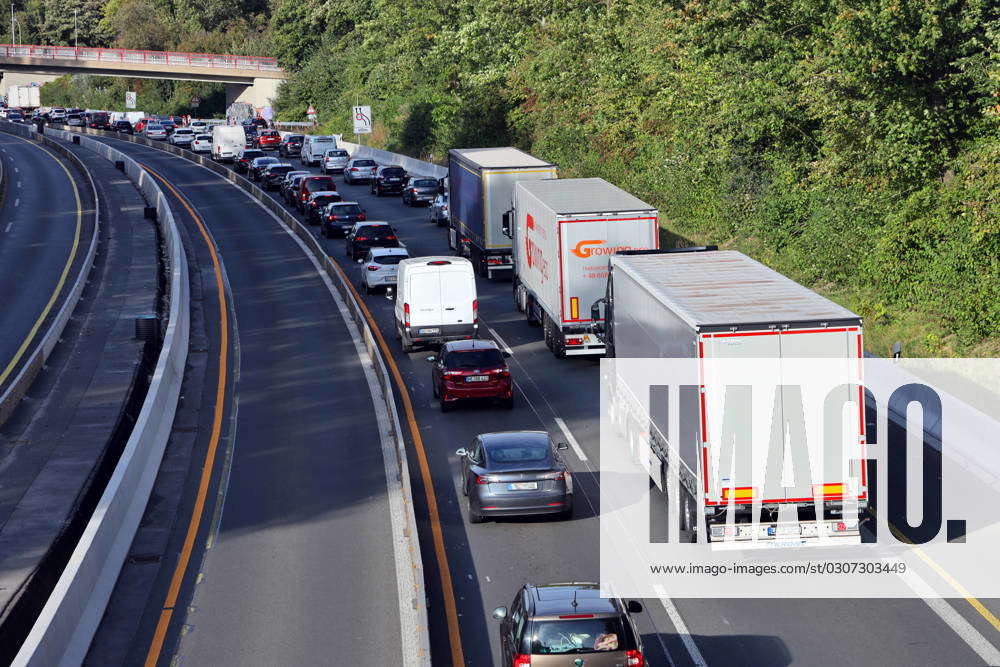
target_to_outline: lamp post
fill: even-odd
[[[15,3],[11,2],[11,41],[12,45],[15,41],[14,28],[14,4]]]
[[[78,9],[74,7],[74,45],[77,50],[78,48]]]

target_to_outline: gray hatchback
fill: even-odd
[[[463,492],[468,498],[469,523],[481,523],[488,516],[505,516],[547,514],[557,514],[564,518],[572,517],[572,479],[559,453],[569,447],[564,443],[554,444],[545,431],[513,431],[482,434],[473,439],[468,448],[459,449],[456,453],[462,460]]]

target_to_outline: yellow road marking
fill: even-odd
[[[462,667],[465,663],[458,621],[457,609],[449,566],[444,544],[443,535],[436,498],[425,450],[416,420],[410,396],[393,357],[389,351],[381,332],[366,305],[340,266],[333,259],[329,258],[360,306],[372,332],[376,339],[400,393],[405,413],[417,456],[427,504],[435,553],[441,580],[453,667]]]
[[[915,553],[926,563],[943,579],[949,584],[998,631],[1000,631],[1000,620],[959,582],[955,579],[920,548],[914,548]]]
[[[15,135],[11,135],[37,148],[52,157],[65,173],[72,186],[77,207],[76,224],[73,242],[69,256],[54,290],[43,310],[11,360],[0,374],[0,384],[2,384],[13,371],[37,334],[58,298],[63,288],[72,265],[75,260],[79,244],[83,215],[81,198],[76,183],[67,167],[53,153],[39,145]]]
[[[227,373],[228,345],[228,317],[222,272],[216,249],[200,217],[186,200],[164,177],[142,163],[143,168],[151,174],[173,193],[195,221],[211,255],[216,281],[220,319],[220,340],[219,371],[211,435],[202,470],[197,495],[185,538],[145,661],[147,667],[154,667],[159,659],[172,615],[193,549],[202,517],[221,432]]]

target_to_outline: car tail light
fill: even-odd
[[[563,471],[559,471],[561,472],[548,473],[540,475],[538,479],[557,481],[564,481],[569,473]]]
[[[583,338],[569,338],[566,340],[566,344],[572,346],[578,346],[583,344]]]
[[[490,483],[496,481],[493,476],[487,475],[477,475],[475,480],[477,485],[485,485]]]
[[[416,188],[410,188],[410,192],[413,194],[416,194]]]
[[[329,221],[335,221],[335,219],[336,219],[334,215],[330,215],[328,216],[327,216]]]
[[[472,302],[473,318],[473,322],[478,324],[478,301],[477,299]]]
[[[356,236],[354,240],[357,241],[367,241],[368,239],[367,237],[363,236]]]
[[[390,235],[385,237],[385,240],[397,240],[397,237],[394,235]]]
[[[462,376],[465,374],[461,371],[444,371],[443,374],[445,376],[450,376],[448,377],[457,376]]]
[[[408,328],[410,325],[410,308],[408,303],[404,303],[404,325]]]
[[[626,651],[626,665],[629,667],[644,667],[645,663],[642,653],[638,650],[633,649]]]
[[[306,194],[301,194],[301,201],[305,202],[308,198],[308,195]]]
[[[366,267],[368,271],[377,271],[379,268],[377,264],[370,264]]]
[[[531,663],[531,656],[526,654],[518,654],[515,655],[512,663],[512,667],[530,667]]]
[[[355,172],[359,170],[355,167],[352,167],[351,170],[353,172]]]
[[[358,220],[361,221],[365,221],[366,219],[366,214],[367,213],[363,212],[358,215]]]

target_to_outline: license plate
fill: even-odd
[[[485,382],[489,380],[489,376],[485,375],[477,375],[473,376],[466,376],[466,382]]]
[[[436,334],[440,334],[440,329],[436,328],[429,328],[425,329],[419,329],[417,334],[429,335]]]
[[[400,182],[401,179],[395,178],[390,178],[386,181],[393,183]]]
[[[537,482],[517,482],[508,484],[508,490],[514,491],[521,490],[537,490]]]

